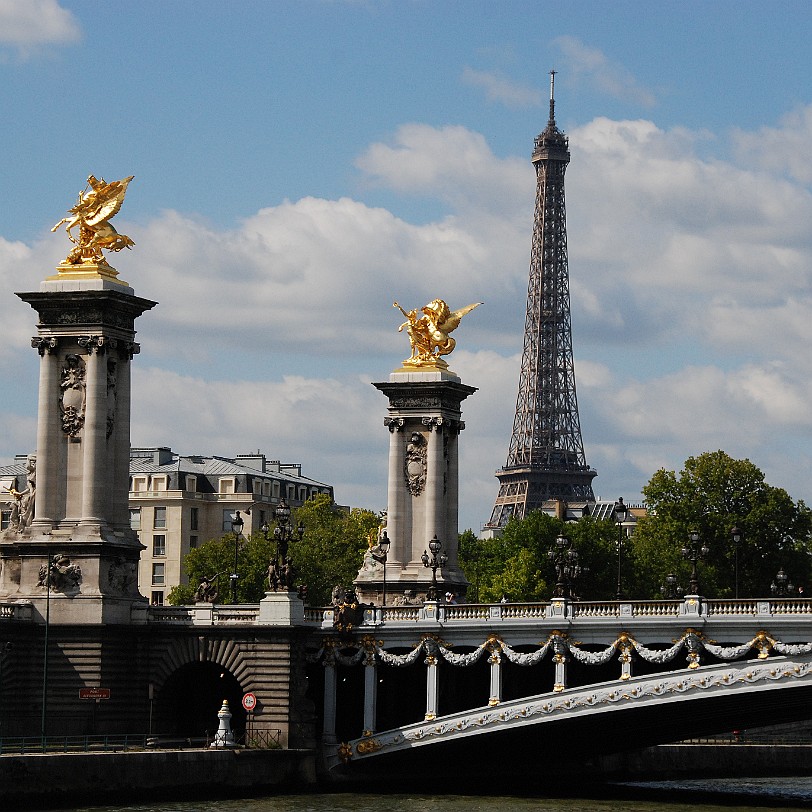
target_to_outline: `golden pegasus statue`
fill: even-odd
[[[50,230],[54,232],[64,224],[68,237],[75,245],[63,263],[69,265],[100,264],[107,265],[102,249],[116,252],[125,248],[130,249],[135,244],[128,236],[118,233],[109,221],[121,209],[128,185],[134,176],[108,183],[103,178],[99,180],[91,174],[88,178],[86,188],[79,194],[77,204],[68,210],[71,216],[63,218]],[[72,230],[78,227],[79,231],[78,237],[73,234]]]
[[[399,326],[398,333],[406,329],[410,340],[411,352],[410,358],[403,361],[404,367],[417,367],[447,369],[448,364],[440,357],[450,354],[456,346],[456,341],[448,335],[458,327],[463,317],[483,302],[476,302],[457,310],[452,311],[444,300],[436,299],[420,309],[422,314],[418,316],[417,310],[405,311],[396,300],[392,305],[401,311],[407,320]]]

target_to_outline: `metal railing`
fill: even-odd
[[[34,753],[100,752],[117,752],[129,750],[140,750],[145,749],[148,737],[144,734],[116,734],[114,735],[55,736],[41,737],[7,737],[0,739],[0,755]]]

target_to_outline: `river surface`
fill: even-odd
[[[604,792],[597,788],[589,798],[513,797],[507,788],[495,781],[492,796],[481,796],[405,794],[381,795],[349,793],[282,795],[243,799],[217,799],[198,801],[159,801],[129,805],[76,807],[72,812],[419,812],[428,808],[435,812],[679,812],[684,809],[693,812],[746,812],[768,809],[812,809],[812,777],[795,778],[708,780],[634,783],[626,785],[607,785]],[[442,766],[438,765],[438,781],[442,782]]]

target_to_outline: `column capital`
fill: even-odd
[[[88,355],[97,354],[104,354],[108,348],[112,350],[117,348],[118,344],[118,340],[102,335],[80,335],[77,339],[78,345],[86,350]]]
[[[36,336],[31,338],[31,347],[37,350],[39,355],[43,357],[46,353],[52,354],[57,347],[59,342],[57,337],[47,337],[47,338]]]
[[[388,427],[389,431],[393,433],[396,431],[401,431],[405,424],[405,419],[401,417],[384,417],[384,426]]]

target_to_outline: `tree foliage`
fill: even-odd
[[[641,598],[658,596],[665,574],[672,572],[676,574],[682,587],[688,589],[690,565],[680,552],[691,530],[696,529],[709,549],[707,560],[699,563],[700,592],[710,596],[733,596],[735,589],[736,550],[731,532],[736,526],[744,536],[738,546],[739,596],[744,597],[767,596],[771,582],[781,567],[799,584],[808,584],[810,573],[810,532],[812,528],[812,514],[802,501],[795,503],[785,490],[767,485],[760,469],[747,459],[737,461],[720,450],[688,458],[681,473],[659,469],[643,489],[649,514],[639,521],[633,539],[633,568],[634,590]]]
[[[289,554],[292,559],[296,584],[307,584],[307,601],[312,605],[323,605],[329,603],[333,585],[350,586],[360,569],[369,534],[378,528],[379,517],[370,510],[356,508],[349,511],[338,508],[327,495],[316,495],[292,513],[291,526],[304,525],[305,532],[301,541],[295,532],[289,546]],[[211,540],[190,551],[183,561],[189,584],[174,587],[168,594],[167,601],[174,605],[191,603],[201,578],[218,575],[218,603],[231,602],[230,574],[234,571],[235,537],[229,533],[221,538]],[[239,603],[258,603],[268,588],[266,579],[268,564],[277,551],[273,536],[267,541],[260,532],[239,540],[237,596]]]
[[[470,530],[460,535],[460,564],[471,585],[467,597],[470,602],[493,602],[505,597],[511,601],[540,601],[550,597],[555,586],[555,571],[548,554],[559,534],[569,537],[579,554],[581,563],[585,570],[578,582],[577,592],[586,599],[601,600],[613,597],[616,589],[615,570],[617,528],[611,520],[598,521],[588,516],[577,522],[565,522],[539,511],[533,511],[523,519],[510,519],[499,538],[478,540]]]

